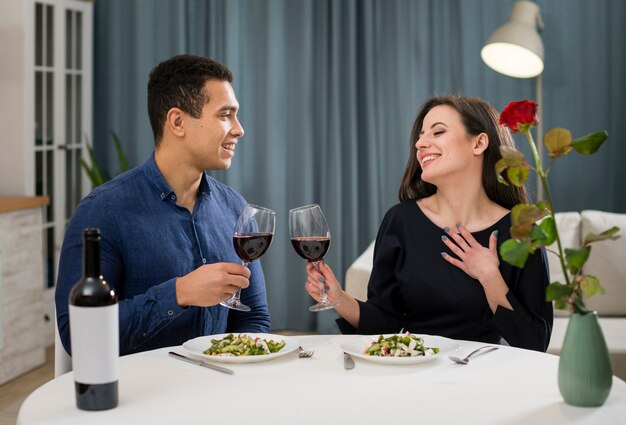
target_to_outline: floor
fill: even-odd
[[[29,395],[37,388],[53,378],[54,376],[54,347],[48,347],[46,350],[46,363],[42,366],[27,373],[5,384],[0,386],[0,425],[15,425],[20,406],[26,398]]]

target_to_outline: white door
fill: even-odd
[[[32,109],[31,113],[33,125],[32,131],[33,149],[32,161],[34,195],[48,195],[51,201],[44,214],[44,278],[46,314],[53,324],[53,290],[56,280],[58,260],[66,225],[78,202],[90,189],[85,174],[81,171],[80,159],[84,152],[86,140],[91,140],[92,35],[92,3],[74,0],[36,0],[30,3],[32,8],[28,14],[33,24],[32,55],[27,55],[27,62],[32,60],[32,66],[26,66],[33,71]]]

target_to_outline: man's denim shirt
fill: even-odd
[[[270,332],[270,323],[263,272],[260,263],[256,261],[250,264],[251,275],[250,286],[241,292],[242,302],[253,309],[248,313],[231,310],[221,306],[180,308],[176,303],[175,280],[206,264],[224,262],[241,263],[233,248],[232,234],[239,214],[245,204],[243,197],[230,188],[205,174],[202,179],[193,213],[176,204],[176,195],[165,181],[154,159],[154,154],[145,163],[94,189],[78,206],[67,227],[61,254],[55,298],[59,332],[65,349],[70,352],[68,300],[72,286],[82,277],[82,232],[87,226],[101,229],[101,272],[105,280],[116,289],[119,299],[120,355],[180,344],[194,337],[227,332]]]

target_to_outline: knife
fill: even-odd
[[[204,361],[191,358],[182,355],[175,352],[169,352],[168,354],[172,357],[180,360],[211,369],[225,373],[230,374],[234,374],[233,370],[220,366],[205,362]]]
[[[355,367],[355,363],[353,359],[348,353],[344,352],[344,368],[347,370],[353,369]]]

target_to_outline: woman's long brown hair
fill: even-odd
[[[436,194],[437,187],[420,179],[422,170],[416,157],[417,149],[415,145],[422,129],[424,119],[428,112],[436,106],[445,105],[452,107],[461,115],[462,121],[469,135],[475,136],[481,133],[486,133],[489,139],[488,147],[484,152],[482,176],[482,183],[487,194],[490,199],[504,208],[511,209],[514,205],[527,202],[527,196],[525,187],[517,187],[510,184],[507,186],[498,182],[496,177],[495,164],[501,158],[499,147],[503,145],[515,148],[515,144],[508,130],[499,124],[499,114],[493,107],[482,99],[458,96],[443,96],[430,98],[423,106],[417,116],[411,132],[410,147],[410,153],[400,186],[398,194],[400,202],[411,199],[420,199]]]

